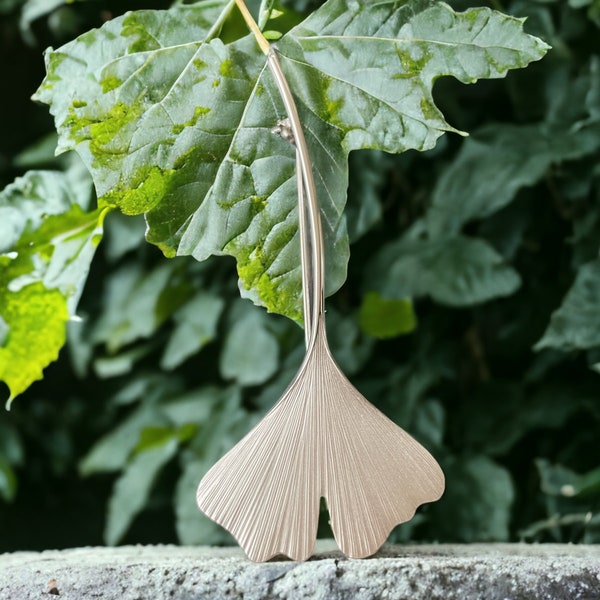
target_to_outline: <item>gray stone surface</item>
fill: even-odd
[[[316,600],[426,599],[431,600],[528,600],[533,599],[600,600],[600,546],[498,544],[494,545],[455,545],[389,546],[372,558],[364,560],[349,560],[322,543],[313,559],[304,563],[277,561],[261,564],[251,563],[238,548],[194,548],[167,546],[146,546],[111,548],[85,548],[61,551],[27,552],[0,555],[0,600],[20,600],[61,598],[65,600],[159,600],[236,599],[253,600],[310,598]]]

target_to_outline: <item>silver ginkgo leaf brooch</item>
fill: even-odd
[[[350,557],[361,558],[374,554],[384,543],[394,526],[411,519],[419,505],[439,499],[444,489],[444,475],[436,461],[424,447],[367,401],[352,385],[336,363],[328,347],[325,323],[323,241],[319,209],[308,150],[292,95],[274,49],[268,48],[268,63],[280,91],[288,117],[274,130],[295,145],[298,186],[298,208],[301,252],[303,301],[306,342],[306,355],[296,375],[275,406],[243,439],[208,471],[200,483],[197,493],[198,506],[207,516],[230,532],[252,561],[265,561],[280,554],[295,560],[306,560],[312,553],[316,541],[321,499],[325,499],[335,540],[343,553]]]

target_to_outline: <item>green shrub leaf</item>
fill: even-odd
[[[416,317],[411,300],[407,299],[390,300],[383,298],[375,292],[368,292],[363,299],[359,314],[359,322],[363,332],[381,339],[389,338],[408,333],[414,330],[417,324]]]
[[[384,296],[399,298],[429,296],[440,303],[452,306],[468,306],[513,293],[520,286],[520,277],[486,241],[462,236],[432,240],[416,240],[404,239],[384,246],[374,261],[367,280],[370,289],[379,289]]]
[[[544,459],[537,459],[536,464],[540,477],[541,487],[546,494],[554,496],[561,496],[569,498],[577,496],[593,496],[600,497],[600,468],[595,468],[583,474],[579,474],[564,466],[559,464],[552,464],[548,461]]]
[[[5,381],[10,389],[9,403],[34,381],[42,377],[42,370],[56,358],[65,341],[67,320],[73,316],[97,245],[102,235],[103,211],[86,212],[83,207],[89,200],[90,186],[74,187],[68,174],[48,171],[31,171],[0,192],[0,280],[0,318],[2,322],[2,341],[0,345],[0,380]]]
[[[594,122],[585,126],[558,127],[555,123],[544,123],[532,125],[488,125],[466,140],[457,158],[441,176],[434,190],[431,208],[428,213],[428,225],[431,235],[458,233],[463,225],[470,220],[487,217],[512,201],[518,189],[538,183],[552,163],[579,158],[594,152],[600,147],[600,123]]]
[[[437,503],[431,506],[433,525],[440,540],[451,539],[469,543],[494,540],[499,541],[509,540],[509,530],[510,510],[514,497],[514,487],[509,473],[506,469],[483,455],[478,455],[465,459],[453,458],[443,465],[447,480],[447,487],[443,498]]]
[[[535,349],[550,348],[555,348],[565,351],[591,348],[600,345],[600,258],[583,265],[579,270],[574,283],[563,301],[562,305],[553,313],[550,323],[543,336],[536,345]]]
[[[139,442],[142,431],[149,427],[168,423],[153,406],[144,405],[122,420],[118,426],[109,433],[98,440],[81,461],[79,467],[81,475],[86,476],[97,473],[116,471],[124,468]]]
[[[273,311],[301,321],[300,279],[293,147],[269,131],[284,114],[271,76],[252,37],[225,44],[218,39],[206,39],[210,26],[226,8],[224,2],[210,1],[164,11],[139,11],[122,16],[47,55],[48,74],[35,98],[50,104],[59,133],[61,150],[76,149],[90,170],[102,205],[117,206],[126,214],[145,213],[148,225],[147,237],[168,255],[191,254],[201,261],[213,253],[235,256],[242,294]],[[431,148],[444,131],[452,131],[433,101],[431,91],[435,79],[447,75],[469,84],[480,78],[500,77],[541,57],[547,48],[541,41],[523,33],[521,21],[484,8],[455,14],[446,3],[416,0],[402,4],[390,1],[367,5],[348,0],[331,0],[278,41],[281,61],[295,93],[312,155],[323,217],[327,252],[328,293],[335,291],[345,280],[348,242],[343,214],[348,177],[347,156],[352,149],[377,148],[392,152]]]
[[[266,318],[264,314],[249,306],[241,304],[236,306],[231,322],[231,327],[225,339],[223,351],[220,358],[220,370],[224,379],[235,380],[241,385],[257,385],[266,382],[277,370],[279,363],[279,346],[277,340],[267,327]]]
[[[107,521],[104,535],[107,545],[114,545],[120,541],[134,519],[147,503],[153,485],[162,468],[174,457],[178,447],[177,435],[173,434],[169,437],[163,438],[162,443],[156,443],[149,448],[135,455],[115,484],[109,503]]]
[[[221,298],[205,292],[198,294],[173,314],[176,325],[175,329],[168,342],[161,359],[161,368],[168,370],[172,370],[215,338],[217,326],[225,303]]]
[[[179,539],[183,544],[216,545],[233,542],[230,534],[207,517],[198,512],[196,500],[196,490],[200,479],[221,455],[230,449],[239,439],[245,435],[255,422],[255,417],[249,415],[242,405],[242,399],[239,387],[232,386],[224,389],[208,388],[201,392],[204,402],[200,404],[207,410],[201,419],[199,432],[189,446],[189,450],[183,458],[183,469],[177,485],[174,499],[176,518],[176,526]],[[198,401],[193,412],[198,415]]]
[[[187,289],[177,286],[177,263],[166,261],[148,273],[139,262],[127,262],[113,273],[107,283],[102,313],[96,324],[92,337],[96,343],[104,343],[109,353],[114,353],[134,341],[151,336],[170,314],[175,311],[186,300],[190,293]],[[169,310],[162,310],[164,298],[168,298]]]
[[[16,494],[17,488],[17,480],[14,472],[9,463],[0,454],[0,497],[9,502],[13,500]]]

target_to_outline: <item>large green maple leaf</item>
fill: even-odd
[[[102,204],[120,208],[126,214],[144,213],[148,224],[147,239],[169,255],[192,255],[200,261],[215,253],[236,257],[242,294],[276,312],[301,321],[301,291],[294,148],[270,130],[285,115],[274,82],[254,39],[249,36],[226,44],[215,36],[232,2],[210,1],[163,11],[139,11],[122,16],[46,55],[48,75],[34,98],[50,105],[60,137],[59,150],[76,149],[91,172]],[[282,66],[294,92],[313,161],[324,227],[329,294],[344,282],[349,251],[344,214],[348,176],[347,157],[351,149],[376,148],[391,152],[430,149],[444,132],[453,130],[433,102],[432,87],[437,77],[452,76],[465,83],[504,76],[509,69],[522,67],[542,57],[548,46],[522,31],[522,21],[482,7],[457,14],[448,5],[430,0],[382,1],[330,0],[277,42]]]

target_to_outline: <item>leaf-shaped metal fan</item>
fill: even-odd
[[[327,343],[324,308],[324,268],[322,230],[316,193],[307,147],[291,92],[274,51],[268,53],[268,63],[277,82],[289,119],[282,127],[291,131],[288,138],[296,145],[306,350],[305,358],[298,372],[276,405],[250,433],[208,471],[198,487],[197,500],[201,511],[233,534],[252,561],[265,561],[277,555],[284,555],[296,560],[305,560],[311,555],[316,539],[321,497],[326,500],[333,532],[340,549],[349,557],[366,557],[376,552],[385,541],[394,526],[411,518],[419,505],[439,499],[444,490],[444,476],[437,462],[421,445],[368,402],[350,383],[332,357]]]

